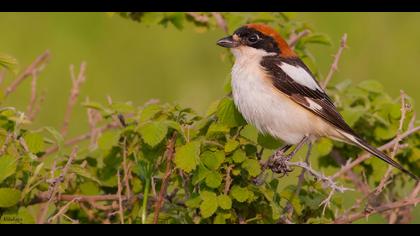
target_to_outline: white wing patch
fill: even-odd
[[[312,100],[308,98],[306,98],[306,100],[309,104],[309,108],[313,110],[315,110],[322,111],[323,107],[322,109],[322,106],[321,106]]]
[[[295,66],[282,62],[279,66],[289,77],[298,83],[311,89],[323,91],[315,81],[313,77],[303,68],[298,66]]]

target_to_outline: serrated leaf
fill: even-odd
[[[7,178],[15,173],[17,166],[17,159],[9,155],[2,155],[4,156],[0,156],[0,184]]]
[[[240,143],[238,141],[230,139],[230,140],[227,141],[225,145],[224,149],[226,153],[230,153],[234,151],[239,147]]]
[[[208,129],[207,132],[206,136],[208,137],[212,137],[219,134],[225,134],[229,132],[231,130],[228,127],[222,124],[212,123]]]
[[[243,150],[239,149],[237,150],[236,150],[232,156],[232,160],[236,163],[241,163],[246,160],[247,157],[245,152]]]
[[[37,153],[44,151],[45,146],[44,144],[44,140],[43,136],[37,133],[29,133],[24,136],[24,139],[28,147],[29,151],[36,154]]]
[[[154,147],[160,143],[161,143],[164,138],[166,137],[168,130],[168,126],[163,122],[152,122],[144,125],[139,128],[139,132],[141,135],[145,143],[152,147]]]
[[[249,190],[245,187],[241,187],[236,185],[232,187],[230,193],[233,199],[234,199],[241,203],[246,201],[250,196]]]
[[[118,145],[119,138],[119,133],[117,132],[110,131],[102,134],[98,139],[98,147],[103,150],[108,150],[112,147]]]
[[[248,172],[250,176],[254,177],[258,176],[261,172],[261,166],[259,162],[257,160],[253,159],[248,159],[242,164],[242,168],[243,168]]]
[[[224,214],[219,214],[221,213],[217,214],[215,218],[214,219],[213,223],[216,224],[226,224],[226,220],[224,216]]]
[[[186,201],[185,204],[188,208],[194,209],[199,208],[202,201],[202,198],[200,196],[196,196],[196,197],[191,198]]]
[[[201,164],[198,167],[197,173],[193,175],[192,179],[192,183],[195,185],[204,180],[211,171],[209,170]]]
[[[216,194],[212,192],[204,191],[200,193],[200,196],[203,201],[202,202],[200,205],[200,211],[203,218],[207,218],[212,216],[216,211],[218,207],[217,198]]]
[[[213,170],[217,170],[224,161],[225,156],[223,151],[219,151],[213,152],[211,151],[207,151],[202,154],[201,155],[201,159],[205,166]]]
[[[303,37],[301,40],[303,44],[313,43],[316,44],[331,45],[331,41],[329,37],[327,35],[323,34],[313,34],[306,37]]]
[[[210,172],[207,176],[205,181],[206,185],[210,188],[216,188],[220,186],[222,181],[222,179],[221,175],[217,172]]]
[[[221,209],[227,210],[231,209],[232,205],[232,201],[230,197],[227,195],[219,195],[217,199],[218,200],[218,204]]]
[[[162,111],[162,107],[156,104],[152,104],[150,105],[149,105],[142,110],[140,118],[140,122],[144,122],[148,120],[153,119],[156,115]]]
[[[11,207],[15,205],[19,202],[21,196],[21,192],[18,190],[10,188],[0,188],[0,208],[7,208]]]
[[[242,116],[237,109],[232,99],[228,98],[223,98],[225,99],[222,99],[218,107],[217,112],[217,116],[219,120],[220,123],[226,125],[228,128],[242,126],[246,124],[246,122]]]
[[[383,92],[383,85],[377,81],[373,80],[365,80],[358,84],[358,87],[370,92],[380,93]]]
[[[102,184],[100,180],[95,177],[94,175],[87,170],[77,165],[73,165],[71,166],[70,167],[70,171],[80,176],[84,177],[97,183],[100,185]]]
[[[201,143],[197,141],[192,141],[194,142],[187,143],[186,145],[182,146],[176,150],[175,158],[174,161],[177,167],[188,173],[195,169],[198,163],[199,156]]]

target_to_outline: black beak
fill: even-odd
[[[232,36],[228,36],[228,37],[223,38],[217,41],[217,45],[222,46],[220,47],[230,48],[234,48],[239,46],[240,44],[240,43],[234,40]]]

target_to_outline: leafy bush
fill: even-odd
[[[261,185],[255,185],[255,178],[262,174],[262,163],[282,144],[272,138],[259,134],[242,117],[233,104],[228,83],[226,87],[227,95],[209,106],[206,114],[202,115],[176,104],[163,104],[153,100],[141,106],[128,102],[116,102],[109,98],[106,104],[87,100],[81,104],[87,109],[90,131],[68,139],[64,125],[61,131],[52,127],[31,128],[31,122],[36,115],[36,105],[39,101],[35,94],[30,114],[3,105],[0,109],[0,207],[2,223],[281,223],[350,223],[379,212],[391,222],[410,222],[411,205],[420,201],[416,197],[420,186],[412,190],[414,182],[405,175],[391,169],[376,159],[369,159],[353,168],[352,159],[361,160],[369,157],[357,148],[325,139],[318,140],[310,156],[314,166],[332,176],[318,179],[307,173],[297,184],[300,171],[297,167],[292,174],[283,178],[267,170]],[[414,173],[420,173],[420,140],[418,122],[408,106],[412,101],[402,93],[403,109],[400,100],[389,96],[377,81],[366,81],[353,86],[350,81],[339,81],[327,89],[348,123],[371,143],[379,146],[387,142],[384,148]],[[200,29],[233,29],[247,22],[262,22],[275,25],[286,38],[296,38],[295,50],[309,65],[314,66],[312,57],[306,46],[311,43],[330,44],[326,35],[315,33],[306,24],[292,20],[294,15],[278,13],[186,13],[119,13],[124,17],[152,26],[160,24],[166,27],[170,24],[181,30],[185,24],[191,24]],[[65,119],[70,118],[72,108],[77,102],[77,92],[84,79],[84,65],[77,76],[73,75],[73,86]],[[327,180],[334,180],[355,190],[335,194]],[[45,60],[34,63],[33,73],[24,72],[16,77],[24,80],[39,72]],[[1,56],[0,65],[13,65],[14,59]],[[9,85],[6,94],[17,88]],[[5,96],[1,104],[8,102]],[[394,145],[402,140],[404,144]]]

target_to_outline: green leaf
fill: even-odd
[[[38,153],[44,151],[44,140],[43,136],[37,133],[30,133],[26,135],[25,134],[24,139],[30,152],[34,153]]]
[[[258,134],[258,138],[257,140],[258,144],[262,146],[263,148],[270,149],[276,149],[280,147],[281,145],[281,143],[277,140],[271,136],[267,134],[267,135],[262,134]]]
[[[239,149],[237,150],[236,150],[232,156],[232,160],[236,163],[241,163],[247,159],[246,153],[243,150]]]
[[[175,159],[174,161],[177,167],[188,173],[195,169],[198,163],[199,156],[201,143],[197,141],[192,141],[194,142],[187,143],[186,145],[182,146],[176,150]]]
[[[192,179],[192,183],[195,185],[197,184],[206,178],[211,171],[209,170],[201,164],[198,167],[197,173],[193,175]]]
[[[248,172],[250,176],[254,177],[258,176],[261,172],[261,166],[259,162],[257,160],[253,159],[248,159],[242,164],[242,168],[243,168]]]
[[[202,198],[200,196],[196,196],[196,197],[191,198],[186,201],[185,204],[188,208],[195,209],[200,207],[200,203],[202,202]]]
[[[212,188],[216,188],[220,186],[222,181],[222,179],[221,175],[217,172],[210,172],[207,176],[205,182],[208,187]]]
[[[207,151],[201,154],[201,159],[205,166],[213,170],[217,170],[224,161],[225,156],[223,151],[218,151],[214,152],[210,151]]]
[[[10,188],[0,188],[0,208],[7,208],[11,207],[15,205],[19,202],[21,196],[21,192],[18,190]]]
[[[79,185],[79,188],[82,194],[87,195],[97,195],[101,194],[101,191],[97,184],[93,182],[89,181],[84,183],[83,183]]]
[[[230,153],[234,151],[239,147],[240,143],[238,141],[230,139],[230,141],[229,139],[225,145],[224,149],[226,153]]]
[[[110,132],[106,132],[101,135],[98,140],[98,147],[103,150],[109,150],[111,147],[119,145],[118,144],[118,143],[120,136],[118,132],[108,131]]]
[[[142,136],[142,137],[145,142],[146,143],[152,147],[154,147],[160,143],[166,137],[168,130],[168,126],[163,122],[152,122],[146,124],[139,128],[139,132]]]
[[[388,127],[379,126],[375,127],[374,132],[374,134],[377,139],[383,140],[387,140],[392,138],[397,134],[398,130],[398,129],[397,125],[392,125]]]
[[[357,106],[355,107],[351,107],[347,108],[341,112],[342,115],[344,119],[351,127],[362,117],[364,110],[365,109],[361,106]]]
[[[226,224],[226,220],[224,214],[222,214],[218,213],[214,219],[213,223],[216,224]]]
[[[206,136],[208,137],[212,137],[219,134],[225,134],[229,132],[230,130],[227,126],[222,124],[212,123],[208,129],[207,132]]]
[[[222,99],[218,107],[217,114],[220,123],[226,125],[228,128],[242,126],[246,124],[246,122],[242,116],[237,109],[232,99],[228,98],[223,98],[225,99]]]
[[[234,199],[241,203],[246,201],[250,196],[249,190],[245,187],[243,188],[236,185],[232,187],[230,193],[233,199]]]
[[[13,57],[10,56],[6,54],[0,53],[0,67],[6,68],[14,73],[16,73],[16,65],[18,64],[17,60]]]
[[[314,44],[320,44],[327,45],[327,46],[331,45],[331,41],[329,37],[327,35],[323,34],[313,34],[306,37],[303,37],[301,40],[303,44],[313,43]]]
[[[0,156],[0,184],[7,178],[15,173],[17,166],[17,159],[11,156],[7,155],[2,155],[4,156]]]
[[[162,107],[156,104],[152,104],[150,105],[149,105],[142,110],[140,118],[140,122],[144,122],[148,120],[153,119],[156,115],[162,111]]]
[[[367,80],[363,81],[357,86],[367,91],[372,92],[379,93],[383,92],[383,88],[382,83],[381,85],[378,81],[372,80]]]
[[[83,168],[78,165],[74,165],[70,166],[70,171],[78,175],[93,181],[99,184],[100,185],[102,184],[100,180],[94,175],[88,171],[89,170]]]
[[[218,204],[221,209],[227,210],[231,209],[232,205],[232,201],[230,197],[227,195],[219,195],[217,199],[218,200]]]
[[[217,204],[218,199],[215,193],[206,191],[204,191],[200,193],[200,196],[202,200],[203,200],[200,206],[200,211],[203,218],[207,218],[212,216],[216,211],[218,207],[218,202]]]
[[[330,153],[333,147],[333,144],[331,140],[326,138],[321,138],[323,139],[319,139],[319,140],[315,146],[316,152],[319,156],[324,156]]]
[[[303,208],[300,202],[300,200],[298,196],[295,196],[296,188],[295,186],[288,186],[280,192],[280,196],[286,199],[290,202],[296,213],[296,214],[301,215]]]

